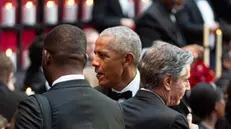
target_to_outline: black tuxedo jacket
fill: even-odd
[[[185,0],[185,5],[183,9],[177,12],[179,13],[176,14],[176,18],[180,28],[185,36],[186,40],[191,43],[201,44],[202,46],[203,40],[203,27],[204,21],[199,9],[195,1],[193,0]],[[230,40],[231,38],[231,26],[223,21],[223,20],[217,18],[216,16],[216,12],[213,11],[214,14],[215,19],[220,25],[221,30],[223,31],[225,41],[226,40]],[[207,0],[212,9],[213,10],[213,6],[211,4],[209,0]]]
[[[7,118],[8,121],[10,121],[16,111],[17,107],[19,104],[19,102],[26,99],[26,95],[22,93],[20,93],[13,91],[9,90],[3,83],[0,83],[0,106],[1,104],[0,109],[0,115],[2,115],[6,118]]]
[[[163,40],[163,41],[171,43],[177,46],[181,47],[186,45],[186,42],[184,38],[179,29],[177,24],[173,22],[172,21],[170,18],[170,12],[166,10],[162,3],[158,0],[153,0],[153,3],[150,8],[148,8],[146,12],[142,15],[136,19],[136,30],[140,37],[142,42],[142,47],[149,47],[151,46],[153,41],[156,40]]]
[[[51,87],[49,91],[42,94],[45,95],[49,101],[51,109],[52,121],[52,128],[55,129],[124,129],[124,126],[122,114],[122,110],[119,104],[105,96],[89,86],[88,82],[85,80],[71,80],[73,81],[60,82]],[[42,120],[43,120],[39,106],[34,97],[29,97],[27,100],[21,103],[18,109],[18,113],[16,119],[15,129],[42,129]]]
[[[126,18],[129,16],[124,15],[121,8],[119,1],[120,0],[94,0],[93,15],[93,22],[97,30],[101,32],[103,30],[109,27],[117,26],[121,24],[120,23],[121,18]]]
[[[123,111],[124,111],[125,127],[127,129],[189,129],[188,124],[185,117],[181,114],[173,110],[165,105],[158,96],[148,91],[141,90],[137,92],[136,96],[127,100],[122,103]]]

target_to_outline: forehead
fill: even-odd
[[[108,35],[104,36],[100,36],[96,41],[96,45],[95,43],[96,47],[95,45],[95,50],[100,50],[107,49],[114,50],[113,47],[114,43],[116,42],[114,36]]]

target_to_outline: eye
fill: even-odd
[[[105,59],[106,55],[102,53],[97,53],[98,57],[102,59]]]

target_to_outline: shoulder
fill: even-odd
[[[39,105],[35,97],[33,96],[29,96],[27,99],[19,103],[18,109],[16,113],[15,120],[15,128],[18,129],[26,129],[38,127],[42,128],[42,125],[40,124],[42,120],[41,112],[39,106]]]

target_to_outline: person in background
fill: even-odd
[[[225,90],[226,104],[226,117],[227,121],[231,124],[231,79],[228,84],[228,85]]]
[[[84,28],[84,32],[86,36],[87,42],[87,51],[88,59],[87,64],[84,69],[83,73],[85,77],[88,81],[92,87],[98,86],[98,79],[97,81],[95,70],[93,66],[92,65],[92,61],[95,55],[94,52],[95,47],[95,43],[98,37],[99,37],[99,34],[95,29],[89,28],[85,29]]]
[[[195,115],[194,119],[195,121],[195,118],[199,118],[197,119],[199,122],[199,129],[215,129],[216,124],[219,119],[223,119],[225,115],[225,109],[226,103],[225,105],[224,95],[222,91],[214,85],[213,84],[205,83],[198,83],[196,86],[191,89],[191,92],[189,98],[189,104],[192,110],[193,115]],[[220,129],[222,128],[218,127],[216,129]]]
[[[122,110],[118,103],[103,95],[91,87],[82,74],[87,61],[86,50],[86,37],[83,31],[79,28],[75,26],[66,24],[61,25],[57,26],[52,30],[49,33],[45,38],[42,56],[42,65],[45,77],[51,87],[48,91],[41,95],[47,99],[47,104],[40,105],[35,96],[30,96],[24,101],[20,103],[15,119],[15,129],[43,129],[49,124],[52,129],[124,129]],[[49,109],[49,112],[43,109]],[[50,119],[50,122],[45,120]],[[46,118],[44,114],[48,115]]]
[[[197,44],[199,43],[190,42],[190,43],[186,41],[184,36],[179,28],[177,21],[175,17],[175,13],[182,7],[184,0],[153,0],[152,5],[148,8],[144,14],[137,18],[135,23],[136,25],[136,31],[138,35],[139,35],[142,42],[142,47],[145,48],[151,47],[153,43],[153,41],[157,40],[161,40],[185,49],[190,50],[193,54],[196,59],[200,53],[204,52],[202,47]]]
[[[224,92],[228,86],[230,81],[231,81],[231,48],[229,47],[227,47],[223,49],[222,60],[222,65],[223,69],[222,70],[222,74],[220,78],[216,81],[216,85],[222,89]]]
[[[138,68],[140,72],[141,78],[140,87],[141,85],[141,90],[139,90],[135,96],[121,103],[124,112],[125,126],[126,129],[148,129],[152,128],[165,129],[195,129],[198,127],[191,123],[191,115],[188,116],[188,123],[185,116],[174,110],[168,107],[169,106],[178,105],[183,97],[185,93],[190,87],[188,80],[190,76],[190,65],[193,61],[193,56],[191,52],[187,51],[165,42],[161,41],[155,41],[154,45],[144,53],[139,63]]]
[[[92,62],[92,64],[95,68],[97,74],[96,76],[99,81],[99,86],[94,88],[96,89],[112,99],[121,102],[134,96],[139,89],[140,81],[140,76],[139,72],[137,68],[141,53],[141,42],[139,37],[134,31],[127,27],[123,26],[119,26],[115,27],[109,28],[101,32],[99,37],[96,42],[95,50],[95,56]]]
[[[12,61],[3,53],[0,53],[0,73],[0,109],[0,114],[8,120],[6,121],[11,121],[11,120],[13,116],[16,111],[18,105],[20,101],[24,100],[26,97],[26,95],[25,94],[10,90],[8,87],[8,86],[10,82],[13,77],[14,74],[13,65]]]
[[[44,44],[45,36],[46,35],[40,35],[34,39],[32,43],[29,47],[29,53],[30,65],[26,71],[25,77],[24,80],[24,90],[25,92],[27,88],[31,88],[33,92],[40,94],[47,91],[48,90],[45,86],[46,79],[45,78],[42,69],[42,52]]]
[[[94,5],[92,14],[93,18],[93,22],[98,31],[100,32],[109,27],[120,26],[124,26],[135,29],[135,23],[133,19],[134,15],[135,17],[134,9],[135,11],[133,4],[135,3],[131,3],[134,1],[128,0],[94,0]]]
[[[211,4],[211,0],[198,0],[200,1],[194,0],[184,0],[185,2],[183,9],[182,9],[176,13],[176,19],[180,29],[181,29],[187,41],[188,42],[193,43],[197,43],[202,45],[203,41],[204,24],[207,24],[211,33],[210,32],[209,40],[209,44],[211,48],[215,48],[215,37],[216,31],[217,29],[221,29],[223,34],[223,40],[224,40],[229,42],[231,38],[231,26],[228,24],[222,21],[221,19],[217,18],[216,13],[213,9],[213,7]]]

